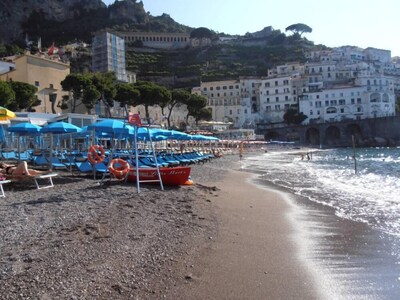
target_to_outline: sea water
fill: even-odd
[[[400,148],[382,148],[350,149],[319,150],[311,152],[309,156],[301,155],[301,150],[270,151],[261,155],[247,157],[242,163],[242,167],[258,174],[258,182],[264,182],[283,189],[295,198],[303,199],[303,202],[297,202],[297,222],[303,223],[305,234],[309,241],[305,257],[314,263],[322,283],[328,287],[337,286],[329,298],[356,299],[400,299]]]

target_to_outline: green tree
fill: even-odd
[[[204,39],[212,39],[214,35],[212,31],[209,29],[204,27],[200,27],[193,30],[190,35],[191,38],[196,38],[200,40],[200,48],[202,48],[202,46]]]
[[[159,94],[159,98],[158,99],[157,104],[161,109],[162,116],[164,119],[165,115],[165,108],[168,107],[168,106],[172,99],[171,100],[172,94],[171,96],[171,91],[166,88],[167,87],[160,86]]]
[[[286,27],[285,31],[291,31],[295,34],[299,34],[300,36],[304,33],[310,33],[312,32],[312,28],[305,24],[301,23],[296,23],[298,24],[293,24],[287,27]]]
[[[106,113],[108,117],[111,117],[111,109],[114,105],[114,99],[117,93],[116,86],[116,77],[114,72],[110,72],[106,73],[96,73],[92,74],[91,79],[92,83],[97,89],[100,93],[99,101],[102,101],[106,108]]]
[[[82,102],[85,106],[86,107],[89,114],[91,114],[91,111],[95,105],[98,101],[98,100],[101,96],[101,94],[98,90],[95,85],[91,84],[89,85],[88,85],[84,88],[82,98]]]
[[[168,104],[167,106],[169,111],[168,112],[167,118],[168,128],[172,128],[170,119],[174,108],[175,107],[182,105],[187,103],[191,95],[187,90],[181,89],[173,89],[171,93],[171,100]]]
[[[303,122],[304,120],[308,118],[308,117],[301,112],[300,113],[296,110],[292,109],[288,109],[285,113],[283,117],[284,121],[288,124],[299,124]]]
[[[11,111],[12,110],[17,110],[17,111],[25,109],[29,109],[34,106],[36,106],[40,104],[40,100],[38,100],[36,93],[38,90],[38,88],[30,84],[22,82],[15,81],[11,81],[9,84],[15,93],[15,101],[12,106],[10,106]]]
[[[213,32],[209,29],[204,27],[200,27],[193,30],[190,35],[191,38],[196,38],[200,39],[207,38],[212,39],[213,35],[214,36]]]
[[[197,126],[198,124],[198,122],[202,120],[207,121],[213,120],[212,119],[212,112],[210,108],[209,108],[204,107],[197,111],[196,110],[196,115],[194,116],[196,123]]]
[[[7,109],[11,104],[12,106],[16,96],[14,90],[12,89],[10,84],[4,81],[0,81],[0,106],[6,107]]]
[[[75,113],[76,108],[78,99],[79,100],[81,100],[83,92],[86,86],[90,85],[91,81],[88,75],[84,74],[70,74],[66,76],[66,78],[61,82],[62,90],[67,91],[72,93],[71,106],[71,113]],[[63,104],[66,105],[65,101]]]
[[[118,83],[116,86],[116,93],[115,100],[119,102],[120,106],[124,106],[125,108],[126,115],[128,115],[128,107],[131,106],[136,106],[138,100],[140,96],[140,92],[133,86],[135,85],[124,83]]]
[[[159,85],[152,82],[144,81],[139,81],[133,86],[140,91],[140,96],[137,103],[139,105],[143,105],[145,108],[146,119],[150,125],[150,120],[149,107],[151,106],[158,105],[163,102],[170,97],[169,91],[164,87]]]
[[[186,124],[188,121],[189,116],[193,116],[196,120],[196,118],[201,110],[206,107],[207,103],[207,98],[206,98],[203,96],[195,94],[191,94],[189,98],[185,104],[186,104],[188,112],[186,118]]]

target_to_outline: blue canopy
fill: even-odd
[[[115,120],[111,119],[107,119],[90,125],[87,128],[88,132],[93,130],[96,132],[108,133],[110,134],[125,135],[127,136],[129,132],[128,128],[123,121]]]
[[[25,123],[19,123],[8,127],[7,130],[10,132],[18,133],[20,135],[34,135],[40,133],[41,129],[41,127],[37,125],[27,122],[23,122]]]
[[[64,122],[53,122],[55,123],[51,123],[43,127],[41,130],[42,133],[51,133],[55,134],[70,133],[80,132],[81,130],[82,129],[72,124]]]

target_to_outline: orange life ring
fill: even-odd
[[[116,158],[111,161],[109,166],[108,168],[110,172],[114,174],[117,178],[122,178],[126,176],[130,168],[130,166],[128,162],[122,159]]]
[[[102,162],[105,158],[105,151],[102,146],[96,145],[94,145],[90,147],[88,151],[88,160],[93,164]]]

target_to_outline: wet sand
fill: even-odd
[[[186,284],[178,287],[168,298],[173,299],[322,299],[314,285],[314,281],[306,266],[299,259],[298,250],[293,238],[293,226],[287,217],[290,207],[281,194],[271,190],[261,189],[248,182],[250,178],[250,174],[234,171],[230,171],[222,182],[216,184],[221,190],[212,202],[218,219],[218,231],[216,235],[209,237],[209,243],[205,244],[195,256],[187,259],[186,264]]]

